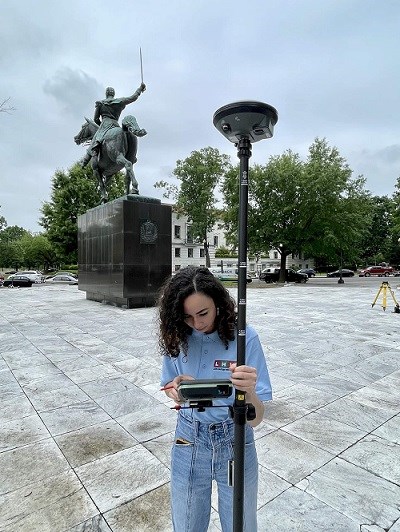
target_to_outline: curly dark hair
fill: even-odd
[[[172,357],[177,357],[181,350],[187,355],[188,343],[188,336],[193,330],[185,323],[183,306],[186,298],[195,293],[202,293],[213,299],[215,305],[218,310],[215,324],[218,335],[228,349],[228,342],[234,340],[237,317],[235,301],[220,281],[206,268],[189,266],[179,270],[166,281],[161,289],[158,305],[159,309],[159,345],[162,352]]]

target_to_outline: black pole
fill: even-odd
[[[248,215],[248,163],[251,156],[251,142],[255,142],[272,137],[274,128],[278,118],[276,109],[265,103],[253,101],[242,101],[223,106],[214,113],[213,122],[218,131],[222,134],[238,148],[238,156],[240,160],[239,223],[238,231],[239,237],[238,289],[237,364],[242,365],[246,363],[246,298],[247,276],[247,237]],[[233,516],[233,532],[243,532],[244,501],[244,466],[245,428],[247,419],[253,419],[254,409],[246,406],[245,393],[235,390],[235,398],[233,407],[234,431]]]
[[[240,162],[239,199],[239,225],[238,232],[239,236],[238,257],[238,317],[237,362],[238,366],[245,364],[246,356],[246,299],[247,277],[247,237],[248,215],[248,177],[249,159],[251,155],[251,144],[249,139],[242,137],[237,145]],[[247,411],[245,393],[240,391],[236,390],[233,410],[235,427],[234,440],[234,478],[233,511],[233,532],[243,532],[244,496],[244,460],[245,438],[245,428],[247,417]]]

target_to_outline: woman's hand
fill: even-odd
[[[240,391],[246,392],[246,403],[251,403],[255,408],[256,416],[254,420],[248,421],[246,422],[253,427],[257,427],[263,419],[264,413],[264,404],[258,397],[256,391],[257,373],[256,368],[243,365],[239,366],[233,363],[230,367],[232,373],[231,380],[235,388]]]
[[[234,386],[237,390],[246,392],[247,393],[254,394],[257,380],[257,372],[255,368],[244,365],[239,366],[235,363],[230,365],[230,369],[232,373],[231,377],[231,381]]]
[[[165,385],[165,394],[176,403],[178,404],[184,402],[181,397],[178,391],[178,387],[181,381],[190,380],[194,380],[193,376],[187,375],[180,375],[176,377],[172,381]]]

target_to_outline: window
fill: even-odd
[[[181,255],[181,248],[177,248],[179,247],[175,248],[175,257],[180,257]]]
[[[179,225],[175,225],[174,228],[174,236],[176,239],[180,239],[181,237],[181,227]]]
[[[218,245],[218,236],[214,235],[213,240],[214,238],[214,246],[217,247]]]
[[[193,248],[188,248],[188,258],[193,258]]]
[[[274,253],[274,259],[278,259],[278,253],[276,250]]]
[[[176,271],[180,270],[181,266],[182,265],[175,265],[175,271]]]
[[[192,230],[191,226],[187,226],[187,237],[186,241],[191,244],[193,243],[193,239]]]
[[[204,258],[205,256],[205,252],[204,248],[200,248],[200,258]]]

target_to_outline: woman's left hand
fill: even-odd
[[[235,363],[229,367],[232,373],[231,378],[232,383],[237,390],[243,391],[247,393],[254,393],[256,385],[257,379],[257,373],[256,368],[251,367],[244,365],[239,366]]]

